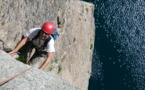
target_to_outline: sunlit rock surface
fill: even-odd
[[[80,90],[76,88],[67,83],[61,79],[57,76],[51,73],[45,72],[41,70],[36,69],[35,67],[34,69],[32,69],[8,82],[1,85],[0,86],[0,90]],[[2,81],[10,78],[27,69],[31,67],[29,66],[17,61],[9,55],[6,53],[2,51],[0,51],[0,82]]]
[[[54,56],[52,61],[45,70],[45,71],[49,72],[50,71],[58,75],[72,84],[83,89],[83,90],[87,90],[89,77],[90,77],[91,69],[92,53],[94,45],[94,33],[95,29],[93,13],[94,13],[94,8],[93,4],[77,0],[34,0],[36,1],[30,0],[22,0],[18,1],[12,0],[1,0],[0,3],[0,12],[1,10],[0,17],[0,47],[1,49],[6,50],[13,49],[25,34],[26,32],[32,28],[37,28],[41,27],[42,24],[47,21],[50,21],[54,23],[59,33],[59,38],[55,41],[55,45],[56,51],[53,56]],[[24,51],[28,50],[28,48],[27,47]]]

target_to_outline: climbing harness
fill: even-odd
[[[1,86],[6,83],[15,78],[19,76],[32,69],[34,67],[30,67],[32,68],[29,68],[25,70],[14,76],[10,78],[3,81],[0,81],[0,86]]]

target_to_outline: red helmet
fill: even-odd
[[[55,27],[53,23],[51,22],[45,22],[42,26],[42,28],[41,28],[45,33],[52,34],[54,31]]]

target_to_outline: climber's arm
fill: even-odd
[[[12,56],[17,52],[18,52],[19,49],[26,44],[27,41],[28,43],[29,39],[30,38],[26,37],[22,39],[18,44],[15,49],[8,53]]]
[[[43,64],[38,68],[42,70],[43,69],[48,65],[52,58],[53,52],[48,52],[47,55],[47,57]]]

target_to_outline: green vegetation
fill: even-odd
[[[93,44],[91,44],[90,47],[91,50],[93,48]]]
[[[63,26],[61,20],[60,22],[60,17],[57,17],[57,20],[58,28],[62,28]]]
[[[58,64],[58,59],[56,59],[55,62],[56,63]]]
[[[58,69],[58,73],[60,73],[62,71],[62,67],[59,65]]]
[[[58,28],[62,28],[63,26],[64,25],[60,24],[59,23]]]
[[[49,71],[52,71],[53,68],[51,67],[50,66]]]
[[[65,58],[65,57],[64,55],[61,61],[63,62]]]
[[[19,61],[25,63],[25,59],[23,55],[21,55],[17,58],[15,59]]]
[[[88,8],[86,8],[87,13],[88,12]]]
[[[75,36],[73,39],[73,42],[77,41],[76,40]]]

